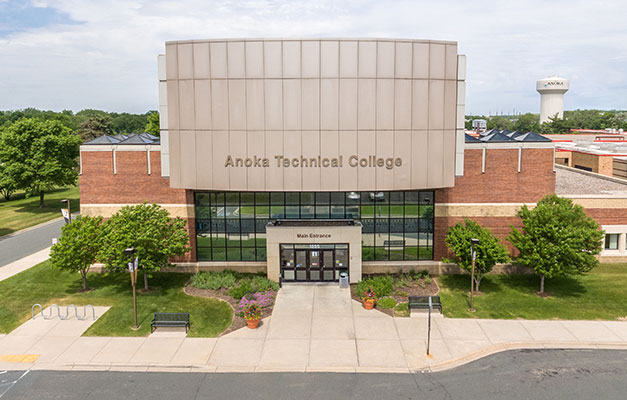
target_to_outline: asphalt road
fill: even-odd
[[[224,373],[157,373],[111,372],[33,371],[12,371],[0,375],[0,396],[1,400],[18,399],[221,399],[385,399],[571,399],[627,399],[627,351],[605,350],[516,350],[497,354],[449,371],[434,373],[400,374],[293,373],[264,373],[246,374]]]
[[[51,222],[40,227],[23,232],[10,237],[0,237],[0,268],[5,265],[41,250],[51,246],[53,237],[60,237],[61,230],[64,223],[63,219]]]

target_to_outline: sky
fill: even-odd
[[[570,90],[565,96],[565,109],[627,109],[627,22],[625,18],[625,0],[527,0],[523,1],[443,0],[414,1],[384,0],[257,0],[235,1],[185,0],[0,0],[0,110],[31,107],[54,110],[95,108],[118,112],[142,113],[158,108],[156,55],[164,52],[164,42],[173,40],[251,37],[275,38],[344,37],[408,38],[458,41],[459,53],[468,55],[466,114],[507,114],[523,112],[539,113],[540,97],[535,90],[535,80],[556,74],[570,80]]]

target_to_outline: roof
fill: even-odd
[[[465,134],[465,142],[468,143],[476,143],[481,142],[480,140],[468,134]]]
[[[556,194],[567,197],[571,196],[592,195],[609,195],[627,197],[627,180],[620,179],[615,177],[610,177],[590,172],[568,167],[556,165],[556,183],[555,190]]]
[[[479,142],[490,143],[525,142],[552,142],[552,140],[535,132],[529,131],[531,132],[512,131],[506,130],[501,131],[497,129],[492,129],[480,134],[478,138],[474,138],[473,136],[466,134],[465,139],[465,143],[475,143]]]
[[[120,142],[120,139],[117,138],[113,136],[105,135],[101,135],[103,136],[98,137],[87,142],[84,144],[93,145],[107,145],[116,144]]]
[[[160,144],[160,138],[158,137],[144,132],[140,134],[119,134],[114,136],[104,135],[84,143],[84,145],[135,145],[139,144],[148,145],[156,145]]]

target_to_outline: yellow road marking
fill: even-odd
[[[0,356],[0,361],[6,362],[27,363],[33,363],[41,356],[38,354],[15,354],[13,355],[4,355]]]

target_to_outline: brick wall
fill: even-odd
[[[464,159],[464,176],[455,178],[455,187],[435,190],[436,204],[476,203],[535,203],[546,195],[555,192],[555,174],[553,170],[553,149],[522,149],[521,172],[518,172],[518,149],[486,149],[485,173],[482,173],[482,149],[466,149]],[[485,216],[467,216],[488,228],[514,253],[515,249],[506,239],[511,230],[511,225],[521,228],[521,220],[515,216],[489,216],[496,206],[485,204]],[[434,223],[434,259],[439,260],[443,257],[451,256],[444,242],[445,237],[449,227],[463,221],[464,217],[436,216]]]
[[[148,156],[146,151],[116,151],[116,174],[113,173],[113,151],[81,151],[82,172],[79,178],[80,197],[81,203],[85,205],[112,204],[138,204],[144,202],[162,204],[193,204],[193,190],[171,189],[169,179],[161,177],[161,160],[159,151],[151,151],[150,157],[151,165],[151,175],[148,174]],[[182,257],[179,257],[172,261],[195,261],[195,247],[196,243],[194,218],[186,218],[190,241],[193,250]]]
[[[482,149],[466,149],[464,156],[464,176],[455,178],[455,186],[451,188],[439,189],[435,192],[437,203],[535,203],[547,194],[555,192],[555,174],[553,170],[553,149],[522,149],[521,172],[518,172],[518,149],[490,149],[486,151],[485,173],[482,173]]]

